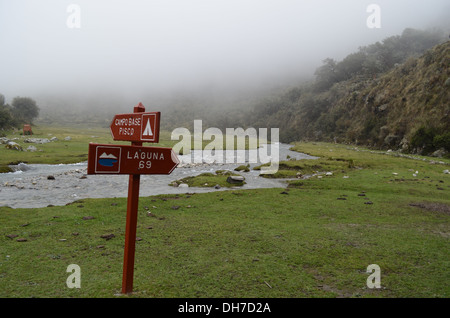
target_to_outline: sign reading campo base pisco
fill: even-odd
[[[142,174],[170,174],[180,162],[171,148],[157,147],[148,147],[128,145],[94,144],[90,142],[89,146],[88,167],[87,174],[129,174],[133,175]]]
[[[160,117],[160,112],[144,112],[142,113],[116,114],[111,123],[110,127],[113,140],[141,142],[146,142],[159,143]]]

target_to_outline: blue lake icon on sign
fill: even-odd
[[[98,163],[103,166],[108,167],[113,167],[114,164],[118,161],[116,156],[115,156],[112,154],[106,154],[106,152],[104,152],[99,158]]]

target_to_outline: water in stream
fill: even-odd
[[[83,163],[53,165],[35,164],[16,166],[17,172],[0,174],[0,206],[8,206],[14,208],[36,208],[40,207],[64,205],[73,201],[86,198],[102,198],[127,197],[128,185],[128,175],[86,175],[87,163]],[[201,188],[181,188],[170,186],[173,181],[189,176],[194,176],[206,172],[214,172],[218,170],[234,170],[237,166],[242,165],[245,160],[239,157],[233,163],[223,164],[217,163],[189,164],[194,161],[192,156],[199,156],[208,162],[201,151],[194,151],[190,154],[178,156],[181,163],[170,175],[141,175],[140,196],[147,196],[160,194],[185,193],[196,193],[225,190],[230,188],[217,189],[213,187]],[[246,185],[237,187],[241,189],[285,187],[285,181],[260,177],[260,172],[251,168],[262,163],[250,163],[250,171],[239,173],[245,177]],[[296,159],[317,159],[315,157],[289,150],[291,146],[286,144],[279,144],[279,161],[285,160],[289,157]],[[55,178],[48,179],[48,175]]]

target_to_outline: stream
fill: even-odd
[[[17,171],[13,172],[0,174],[0,206],[7,206],[13,208],[36,208],[50,206],[62,206],[77,200],[88,198],[102,198],[127,197],[128,191],[128,175],[86,175],[87,169],[87,161],[82,163],[49,165],[43,164],[22,164],[10,167]],[[140,188],[140,196],[148,196],[161,194],[196,193],[226,190],[234,188],[226,188],[216,189],[212,187],[176,187],[168,185],[176,180],[190,176],[194,176],[206,172],[214,172],[218,170],[233,170],[246,162],[245,158],[238,158],[243,152],[233,151],[235,158],[234,163],[204,163],[211,161],[204,156],[203,152],[194,150],[191,154],[178,156],[181,164],[169,175],[141,175]],[[286,180],[259,177],[260,171],[251,169],[262,163],[258,163],[250,163],[250,172],[236,172],[245,177],[246,185],[235,187],[241,189],[270,188],[285,187]],[[305,154],[289,150],[292,145],[284,144],[279,144],[279,160],[283,161],[290,157],[296,159],[317,159]],[[203,163],[195,163],[194,157],[202,158]],[[245,151],[248,160],[251,152],[256,150]],[[263,145],[263,147],[269,147],[266,151],[270,154],[270,145]]]

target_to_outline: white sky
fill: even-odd
[[[211,83],[218,85],[229,83],[241,84],[304,74],[311,75],[326,57],[341,59],[361,46],[370,44],[392,35],[398,35],[407,27],[424,29],[450,19],[450,4],[448,0],[386,0],[380,1],[348,0],[109,0],[0,0],[0,91],[9,102],[14,96],[30,96],[65,93],[88,94],[98,91],[133,94],[138,95],[182,86],[186,87]],[[373,2],[381,7],[381,29],[369,29],[365,23],[369,15],[365,10]],[[68,28],[66,22],[70,15],[66,10],[71,2],[80,6],[81,28]]]

